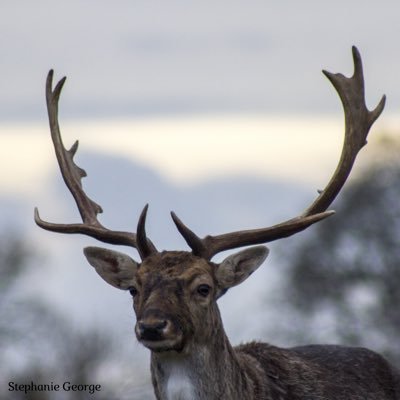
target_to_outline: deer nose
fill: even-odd
[[[145,340],[150,340],[154,341],[158,340],[162,340],[166,329],[168,324],[168,320],[158,319],[152,319],[148,320],[139,320],[137,323],[137,334],[140,339]]]

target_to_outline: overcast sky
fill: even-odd
[[[400,2],[396,0],[381,1],[339,0],[329,2],[318,0],[289,1],[233,0],[204,0],[200,1],[166,0],[133,1],[79,0],[2,0],[0,8],[0,121],[38,120],[45,117],[43,88],[47,70],[55,68],[57,77],[68,76],[69,81],[64,95],[62,110],[64,117],[97,118],[145,115],[224,113],[304,113],[308,114],[340,112],[340,105],[329,84],[319,71],[324,68],[334,72],[352,73],[351,45],[356,44],[363,55],[367,84],[368,104],[375,105],[383,92],[388,95],[387,113],[398,112],[400,105],[400,23]]]

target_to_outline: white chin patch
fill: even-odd
[[[169,400],[195,400],[193,386],[189,378],[185,369],[178,367],[172,368],[169,376],[166,390],[167,398]]]

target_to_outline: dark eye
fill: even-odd
[[[205,284],[202,284],[197,287],[197,291],[201,296],[206,297],[208,296],[211,290],[211,287],[209,285]]]
[[[135,297],[137,295],[138,291],[135,287],[129,287],[128,289],[132,297]]]

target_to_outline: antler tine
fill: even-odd
[[[78,150],[78,140],[74,143],[70,150],[66,150],[62,141],[58,120],[58,104],[61,92],[66,79],[65,77],[60,80],[52,90],[53,77],[54,73],[51,69],[47,75],[46,86],[46,99],[51,136],[60,170],[65,183],[74,198],[83,222],[84,223],[66,224],[51,223],[41,219],[37,208],[35,208],[35,221],[37,225],[44,229],[55,232],[72,234],[77,233],[89,236],[106,243],[130,246],[137,248],[137,237],[135,233],[120,231],[113,231],[106,228],[98,221],[97,215],[102,212],[101,206],[96,203],[87,196],[82,187],[81,179],[86,176],[86,172],[74,163],[73,158]],[[148,238],[147,243],[148,249],[152,252],[158,251]]]
[[[137,249],[140,255],[141,259],[144,259],[157,252],[155,248],[148,239],[146,235],[145,226],[148,208],[148,204],[146,204],[139,218],[137,229]]]
[[[334,74],[323,71],[335,88],[339,95],[344,109],[345,119],[345,135],[343,147],[340,159],[336,169],[327,185],[312,204],[299,216],[276,225],[265,228],[233,232],[216,236],[207,236],[201,240],[173,214],[173,220],[195,255],[210,259],[219,252],[238,247],[266,243],[298,233],[313,224],[332,215],[335,211],[326,211],[342,188],[350,173],[358,153],[365,144],[368,133],[372,125],[380,115],[385,105],[385,96],[383,96],[377,107],[372,111],[368,110],[365,103],[365,94],[364,81],[361,57],[356,47],[352,47],[354,66],[354,73],[352,77],[348,78],[341,74]]]
[[[174,212],[171,212],[171,216],[178,230],[184,238],[189,246],[192,250],[194,254],[199,255],[205,255],[207,252],[207,250],[205,242],[207,238],[206,237],[204,241],[200,238],[183,223],[177,216]]]

